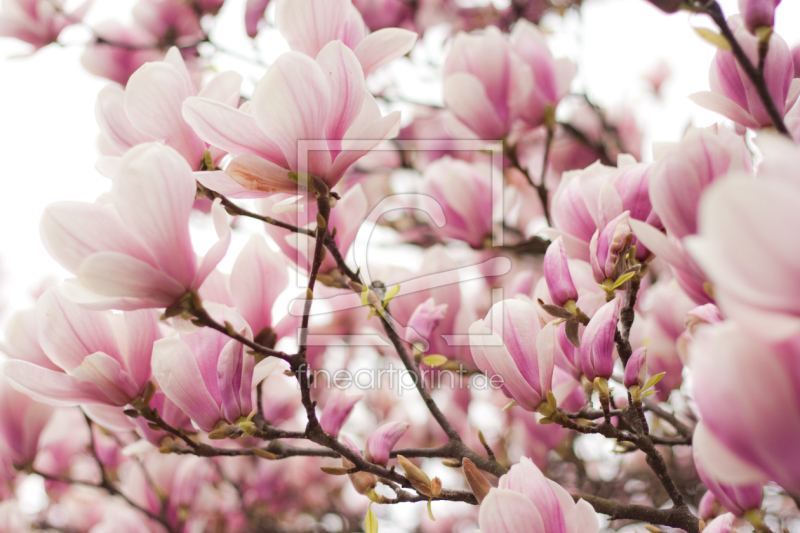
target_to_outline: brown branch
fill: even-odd
[[[625,519],[667,526],[683,530],[689,533],[700,533],[699,520],[689,511],[688,507],[674,507],[670,509],[658,509],[642,505],[626,504],[586,494],[572,494],[573,498],[576,502],[581,499],[592,505],[596,512],[608,515],[611,520]]]

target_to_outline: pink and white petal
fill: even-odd
[[[539,231],[539,234],[548,237],[552,242],[561,236],[564,243],[566,252],[569,257],[588,262],[590,259],[589,243],[562,231],[554,228],[545,228]]]
[[[237,309],[248,323],[256,335],[265,327],[272,327],[272,309],[278,296],[286,287],[289,281],[286,263],[282,255],[272,250],[261,236],[253,235],[238,257],[232,268],[230,282],[231,293]]]
[[[89,310],[100,310],[98,311],[113,309],[123,311],[131,311],[146,308],[154,308],[163,307],[161,302],[129,297],[111,297],[98,294],[84,286],[77,277],[66,279],[60,288],[68,299],[78,304],[82,307]]]
[[[51,405],[64,406],[72,406],[85,403],[92,404],[108,404],[109,400],[102,392],[93,385],[82,381],[70,375],[46,369],[25,361],[11,360],[3,364],[3,372],[15,389],[29,396],[34,400]]]
[[[261,129],[256,122],[254,117],[236,108],[214,100],[198,97],[188,99],[183,103],[182,112],[184,118],[200,138],[211,145],[236,155],[251,154],[259,156],[281,166],[287,166],[286,159],[281,150]]]
[[[142,241],[131,233],[114,209],[105,205],[74,202],[59,202],[50,205],[45,209],[40,222],[40,235],[45,248],[54,259],[70,272],[77,273],[82,262],[93,253],[104,251],[114,251],[124,253],[149,264],[156,265],[155,259],[148,249],[143,245]]]
[[[270,196],[269,193],[248,189],[242,186],[224,171],[201,171],[194,173],[196,180],[205,187],[228,198],[238,199],[261,198]]]
[[[274,357],[267,357],[254,366],[252,377],[252,382],[250,388],[252,390],[275,370],[280,366],[281,360]]]
[[[151,363],[153,344],[161,336],[154,313],[150,310],[141,310],[124,313],[127,349],[126,354],[126,363],[129,373],[139,389],[142,389],[151,377]]]
[[[734,454],[718,440],[704,423],[700,422],[696,427],[693,438],[693,447],[697,456],[710,475],[731,484],[741,485],[745,484],[766,482],[770,479],[762,470],[744,461]]]
[[[526,496],[530,501],[535,503],[536,508],[540,513],[547,533],[575,533],[575,520],[573,515],[571,522],[567,520],[568,511],[572,511],[575,506],[570,496],[566,494],[568,506],[563,506],[564,498],[559,496],[554,490],[553,485],[557,486],[562,492],[567,493],[561,487],[549,481],[535,464],[528,457],[522,457],[519,463],[509,470],[509,472],[500,478],[498,488],[503,489],[508,489]]]
[[[200,165],[206,146],[183,119],[181,112],[183,100],[196,95],[194,88],[189,86],[181,72],[172,65],[164,62],[152,62],[144,65],[131,76],[126,87],[124,107],[127,115],[135,128],[154,139],[165,142],[179,153],[193,168]]]
[[[105,177],[113,180],[119,171],[121,159],[119,156],[100,156],[95,164],[95,168],[99,173]]]
[[[325,179],[330,188],[335,185],[353,163],[368,153],[384,140],[397,135],[400,122],[400,111],[395,111],[368,124],[351,138],[346,139],[342,144],[342,150],[336,157]]]
[[[251,38],[255,38],[258,33],[258,25],[264,16],[270,0],[247,0],[245,12],[245,24],[247,35]]]
[[[341,30],[347,19],[351,5],[350,0],[277,0],[275,14],[277,27],[282,36],[287,40],[291,49],[314,58],[328,42],[339,39]]]
[[[195,274],[196,262],[189,232],[189,220],[196,193],[196,184],[191,169],[175,150],[158,143],[149,143],[132,148],[123,156],[119,173],[112,186],[111,196],[123,222],[132,232],[143,240],[152,252],[161,270],[188,288]]]
[[[325,128],[331,103],[330,88],[326,76],[319,65],[311,58],[298,52],[287,52],[279,57],[257,85],[253,95],[251,110],[259,126],[281,149],[291,169],[310,173],[317,176],[325,176],[330,165],[330,153],[326,150],[307,151],[307,160],[299,161],[299,141],[325,141]],[[326,4],[333,4],[339,1],[324,0]],[[297,0],[298,5],[308,0]]]
[[[79,281],[88,289],[103,296],[121,298],[138,299],[139,305],[132,301],[130,309],[138,309],[150,307],[168,307],[187,291],[190,285],[186,287],[164,273],[143,262],[129,256],[116,252],[101,252],[91,256],[82,264],[78,274]]]
[[[333,144],[338,145],[361,110],[366,88],[364,73],[355,54],[340,41],[332,41],[325,46],[317,56],[316,60],[329,81],[331,108],[328,113],[325,132],[328,143],[332,150],[338,150],[338,146],[331,146]]]
[[[216,233],[219,239],[208,251],[202,261],[192,284],[192,288],[196,290],[200,287],[208,276],[216,267],[224,257],[230,245],[232,237],[230,226],[227,213],[221,203],[221,199],[216,199],[212,207],[212,216]]]
[[[687,270],[691,268],[689,261],[685,253],[675,243],[671,242],[665,234],[647,223],[632,219],[627,220],[638,240],[652,252],[655,256],[664,260],[676,268],[683,270]]]
[[[35,307],[16,312],[7,323],[5,334],[5,342],[0,342],[0,348],[8,357],[27,361],[49,369],[60,371],[59,367],[49,359],[39,343]]]
[[[97,97],[95,108],[95,117],[101,132],[114,148],[121,154],[138,144],[155,140],[154,138],[136,129],[130,121],[124,109],[124,91],[121,87],[114,85],[108,85],[101,90]]]
[[[202,300],[224,305],[230,307],[235,307],[229,288],[229,275],[221,273],[218,269],[214,269],[209,275],[204,283],[198,291],[198,293]]]
[[[203,379],[196,361],[189,347],[179,339],[173,337],[159,340],[154,345],[152,366],[154,377],[166,396],[182,410],[204,431],[211,431],[220,419],[220,409],[205,386]]]
[[[140,389],[119,361],[102,352],[97,352],[86,357],[81,364],[71,372],[74,377],[92,384],[106,396],[111,404],[121,406],[128,404],[139,395]]]
[[[385,28],[369,34],[355,49],[355,54],[360,62],[365,75],[370,73],[411,51],[418,37],[416,32],[398,28]]]
[[[184,84],[181,92],[191,96],[197,96],[197,90],[191,73],[185,63],[182,53],[178,47],[172,46],[165,55],[163,62],[173,67],[180,75]]]
[[[246,154],[237,157],[231,161],[225,169],[225,173],[241,187],[251,191],[250,196],[246,196],[240,191],[240,198],[260,198],[279,193],[297,193],[300,186],[289,178],[289,169],[279,166],[256,155]]]
[[[501,139],[507,134],[505,125],[498,116],[480,80],[475,76],[462,72],[457,72],[446,77],[444,81],[444,102],[448,109],[464,124],[480,137],[486,139]]]
[[[481,503],[479,513],[479,524],[481,533],[513,533],[525,531],[531,533],[550,533],[545,528],[541,514],[532,501],[520,493],[506,489],[491,489],[486,497]]]
[[[97,424],[108,430],[115,431],[134,431],[137,426],[133,423],[131,419],[124,414],[123,409],[119,406],[99,404],[88,404],[80,406],[88,417]]]
[[[356,237],[358,231],[366,219],[368,207],[368,200],[360,184],[356,184],[344,194],[339,202],[336,209],[332,210],[329,225],[337,229],[337,234],[335,240],[340,250],[346,255]]]
[[[750,128],[759,129],[760,127],[756,121],[748,112],[731,100],[719,94],[708,91],[704,91],[689,95],[689,99],[699,106],[722,115],[727,118],[743,126]]]
[[[575,504],[577,519],[577,532],[582,533],[599,533],[599,523],[597,515],[593,508],[589,503],[582,499]]]
[[[198,97],[216,101],[231,106],[238,106],[240,98],[241,85],[243,81],[242,75],[233,71],[227,71],[219,74],[212,78],[204,88],[199,92]]]
[[[110,313],[92,311],[85,309],[66,298],[60,288],[50,288],[38,300],[36,308],[36,319],[39,342],[43,350],[54,363],[67,372],[71,372],[81,364],[85,357],[94,352],[104,352],[122,362],[122,357],[118,349],[116,337],[109,321]]]
[[[242,383],[242,373],[243,357],[253,357],[244,354],[243,345],[235,340],[231,339],[220,352],[216,367],[218,388],[221,400],[220,411],[223,418],[231,423],[235,423],[241,415],[250,413],[243,413],[240,403],[240,390]],[[249,383],[248,388],[249,395]]]

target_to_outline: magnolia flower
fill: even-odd
[[[497,375],[502,379],[503,392],[528,411],[535,411],[546,398],[547,392],[551,390],[554,363],[552,350],[539,350],[541,342],[538,338],[541,328],[536,309],[532,304],[519,300],[504,300],[492,306],[484,320],[473,323],[469,330],[470,346],[475,363],[490,378]]]
[[[59,367],[49,359],[39,343],[35,309],[29,309],[16,312],[9,321],[5,331],[5,343],[0,343],[0,348],[9,358],[26,361],[48,369],[60,371]]]
[[[331,435],[335,438],[338,437],[339,431],[346,421],[356,403],[363,398],[363,394],[347,395],[345,391],[337,388],[330,393],[326,400],[319,418],[320,425],[325,432]]]
[[[638,386],[641,390],[644,387],[647,374],[647,349],[643,347],[634,351],[631,355],[625,367],[624,378],[623,384],[628,389],[634,386]]]
[[[391,451],[399,439],[403,436],[410,426],[410,424],[405,422],[391,422],[381,426],[374,431],[367,440],[365,458],[369,461],[380,465],[387,466]]]
[[[800,491],[800,465],[794,460],[800,452],[800,402],[797,392],[800,388],[800,378],[797,371],[800,366],[800,339],[796,336],[780,343],[769,342],[754,336],[738,322],[727,321],[721,324],[705,327],[697,331],[690,348],[694,395],[702,421],[695,429],[693,445],[698,457],[708,475],[722,483],[736,485],[758,483],[773,480],[790,492]]]
[[[758,27],[766,27],[771,28],[774,23],[774,13],[781,0],[739,0],[738,4],[740,13],[748,30],[755,34]]]
[[[223,172],[204,172],[196,176],[206,187],[233,198],[263,197],[282,192],[298,194],[298,184],[309,186],[305,175],[309,174],[322,180],[329,188],[335,186],[350,166],[384,140],[397,134],[400,116],[398,111],[381,118],[377,104],[366,89],[363,71],[354,53],[338,40],[329,43],[320,51],[315,60],[299,52],[287,52],[279,57],[256,86],[252,102],[238,109],[208,98],[194,97],[187,99],[183,106],[183,116],[203,141],[236,155]],[[302,141],[312,141],[305,147]]]
[[[596,514],[590,504],[582,499],[575,503],[569,493],[556,483],[547,479],[533,462],[526,457],[522,457],[509,471],[500,478],[497,488],[492,488],[481,503],[479,514],[479,524],[481,533],[516,533],[522,531],[529,531],[533,533],[599,533],[599,522]]]
[[[54,409],[50,406],[34,401],[28,396],[13,389],[6,379],[0,377],[0,449],[15,465],[20,466],[32,463],[36,456],[39,444],[39,438],[42,431],[49,420]]]
[[[701,92],[690,95],[690,99],[700,106],[720,114],[746,128],[760,128],[774,126],[755,87],[730,50],[718,49],[709,74],[710,92]],[[769,39],[769,47],[764,63],[764,79],[770,95],[781,117],[793,106],[800,92],[797,87],[790,91],[794,71],[793,60],[787,44],[778,34],[773,32]],[[729,25],[734,32],[734,36],[753,65],[759,65],[759,38],[749,32],[738,15],[729,18]]]
[[[353,52],[363,68],[364,73],[368,74],[411,51],[417,39],[417,33],[398,28],[387,28],[368,34],[362,16],[349,0],[276,0],[276,25],[282,36],[289,42],[290,48],[314,58],[332,41],[340,41]]]
[[[404,27],[413,24],[413,18],[415,10],[415,6],[403,0],[352,0],[354,5],[358,10],[362,17],[366,26],[372,30],[378,30],[383,28]]]
[[[4,0],[0,14],[0,36],[17,38],[34,46],[36,50],[57,41],[59,35],[63,29],[82,20],[92,3],[92,0],[88,0],[69,13],[64,13],[65,0]]]
[[[231,236],[224,209],[217,203],[213,209],[215,229],[219,238],[199,265],[191,243],[189,231],[189,218],[195,197],[196,185],[190,167],[176,151],[159,143],[148,143],[134,147],[122,156],[116,169],[109,198],[114,205],[62,202],[48,206],[43,215],[40,228],[45,249],[65,268],[77,276],[77,282],[70,285],[74,297],[95,308],[133,309],[169,307],[188,291],[197,290],[227,251]]]
[[[512,50],[510,44],[495,26],[488,26],[482,35],[472,35],[460,32],[456,36],[444,66],[444,103],[460,123],[455,126],[465,127],[480,139],[502,139],[508,135],[514,122],[521,117],[529,104],[528,100],[533,88],[533,78],[530,67]]]
[[[39,342],[46,355],[60,370],[51,370],[23,360],[12,360],[5,363],[4,373],[15,387],[37,400],[56,405],[75,405],[81,403],[124,406],[141,395],[151,376],[150,358],[154,341],[160,336],[154,315],[146,310],[116,314],[106,311],[90,311],[66,299],[63,289],[49,289],[38,301],[36,310]]]
[[[95,108],[95,115],[110,155],[121,155],[134,146],[151,141],[159,141],[176,150],[194,171],[200,169],[208,145],[198,137],[182,117],[182,104],[187,98],[198,96],[197,90],[179,50],[173,46],[168,52],[164,60],[145,64],[132,75],[124,89],[115,85],[108,85],[99,92]],[[242,76],[234,72],[225,72],[214,77],[199,94],[199,96],[229,105],[238,105]],[[217,159],[225,154],[216,153]]]
[[[554,304],[562,308],[569,300],[577,301],[578,297],[578,292],[573,282],[569,269],[568,260],[562,237],[560,237],[551,243],[545,254],[543,266],[544,274],[549,292]]]
[[[277,358],[267,358],[256,364],[255,357],[244,349],[244,345],[224,334],[210,328],[202,328],[194,332],[157,341],[153,347],[153,375],[166,396],[187,414],[196,425],[205,431],[212,431],[221,420],[235,425],[253,413],[255,403],[255,387],[274,370],[279,362]],[[210,316],[220,323],[229,323],[236,332],[252,340],[252,331],[243,318],[233,310],[217,304],[209,303],[205,307]]]
[[[613,372],[615,356],[615,335],[619,318],[621,299],[616,299],[607,303],[594,314],[582,335],[580,351],[583,371],[589,381],[593,381],[598,377],[605,379],[610,379]]]
[[[729,511],[735,515],[740,517],[745,515],[749,511],[758,511],[761,507],[763,492],[762,484],[758,483],[739,485],[734,485],[723,483],[708,473],[702,464],[702,460],[695,449],[694,457],[696,470],[699,478],[703,483],[713,494],[720,503]]]
[[[245,25],[247,34],[250,38],[254,38],[258,35],[259,27],[259,22],[263,19],[270,0],[247,0],[245,15]]]
[[[624,270],[626,253],[629,248],[628,244],[632,233],[628,220],[630,215],[628,212],[624,212],[609,222],[603,228],[596,231],[590,242],[590,262],[595,280],[601,284],[609,280],[613,283],[620,277]]]
[[[447,314],[447,304],[436,305],[433,298],[429,298],[415,309],[408,321],[405,340],[422,351],[428,351],[423,348],[429,345],[427,340],[431,335],[433,330],[440,324]]]

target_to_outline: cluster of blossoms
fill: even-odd
[[[650,0],[667,13],[682,8],[709,15],[721,31],[705,35],[720,48],[710,68],[710,91],[690,98],[735,123],[689,129],[678,143],[657,146],[652,162],[640,161],[641,138],[629,109],[610,113],[570,90],[577,68],[568,58],[554,58],[538,22],[545,10],[570,3],[512,1],[509,8],[466,8],[451,0],[247,0],[245,28],[251,38],[266,30],[266,14],[290,48],[268,67],[249,95],[238,72],[209,73],[210,58],[200,54],[223,0],[138,0],[131,27],[112,22],[96,26],[82,59],[87,70],[116,82],[99,92],[95,110],[102,154],[96,166],[111,188],[93,203],[59,202],[46,207],[39,226],[46,251],[74,277],[36,293],[33,307],[15,312],[5,329],[0,397],[0,531],[140,532],[355,531],[375,532],[392,504],[428,506],[397,527],[428,532],[474,530],[490,533],[595,533],[627,526],[692,533],[764,532],[800,528],[800,329],[800,261],[791,228],[800,225],[800,78],[789,46],[772,30],[776,0],[740,0],[740,14],[725,18],[716,2]],[[445,23],[454,32],[441,75],[443,108],[414,104],[392,111],[391,98],[371,90],[371,75],[409,54],[428,28]],[[5,0],[0,15],[0,34],[46,47],[70,24],[82,24],[89,2],[70,12],[57,0]],[[44,480],[43,504],[32,514],[23,489],[30,479]],[[204,221],[215,233],[201,258],[193,241]],[[378,245],[401,250],[399,261],[367,250],[369,229]],[[613,441],[618,459],[596,459],[603,438]]]

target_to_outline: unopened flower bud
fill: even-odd
[[[581,339],[581,362],[584,373],[589,381],[593,382],[598,377],[610,379],[613,373],[614,359],[615,336],[619,314],[620,299],[616,299],[607,303],[594,314],[586,328]]]
[[[435,305],[434,298],[430,298],[416,307],[409,320],[407,327],[406,341],[414,345],[419,344],[426,347],[432,332],[446,316],[448,304]]]
[[[607,280],[616,280],[623,270],[624,254],[628,251],[632,237],[632,231],[628,222],[629,214],[627,210],[612,220],[602,229],[596,231],[590,243],[590,261],[594,277],[599,284]]]
[[[377,480],[376,476],[368,472],[361,471],[352,474],[348,474],[350,480],[354,488],[358,493],[363,495],[367,494],[377,486]],[[361,457],[359,450],[349,438],[343,436],[342,439],[343,443],[357,455]],[[349,470],[357,466],[343,455],[342,460],[343,467]]]
[[[475,496],[480,504],[488,494],[492,487],[490,483],[473,462],[467,458],[463,458],[463,472],[467,482],[472,492]]]
[[[371,462],[381,465],[386,466],[388,462],[391,450],[397,442],[409,428],[410,424],[403,422],[391,422],[383,425],[374,431],[368,439],[366,446],[366,459]]]
[[[640,389],[644,387],[647,370],[646,358],[647,354],[647,349],[643,347],[634,351],[626,364],[624,378],[624,386],[629,389],[637,385]]]
[[[549,246],[544,258],[543,268],[547,286],[554,304],[558,306],[563,307],[566,302],[570,300],[576,301],[578,298],[578,294],[570,273],[568,265],[566,252],[562,237],[559,237]]]
[[[767,27],[771,28],[774,24],[774,16],[775,10],[781,0],[739,0],[739,10],[748,31],[755,34],[758,27]]]
[[[339,432],[349,416],[354,406],[363,396],[363,394],[355,395],[347,395],[346,392],[340,389],[334,389],[328,397],[322,411],[319,419],[320,425],[325,432],[335,437],[338,437]]]
[[[398,455],[397,458],[400,465],[404,470],[406,476],[413,488],[423,495],[431,497],[432,493],[432,483],[429,477],[418,467],[401,455]]]

